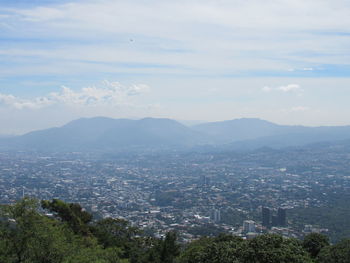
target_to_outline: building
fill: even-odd
[[[269,228],[270,227],[270,223],[271,213],[269,208],[263,207],[262,210],[262,226]]]
[[[245,220],[243,223],[243,229],[244,233],[254,233],[256,232],[255,227],[255,222],[251,220]]]
[[[280,226],[279,223],[279,219],[277,215],[272,215],[271,218],[271,226]]]
[[[203,175],[202,177],[201,175],[201,183],[202,187],[206,187],[210,186],[210,178],[207,176]]]
[[[211,219],[216,223],[220,222],[221,220],[221,213],[219,209],[213,209],[211,212]]]
[[[278,219],[278,225],[281,226],[285,226],[287,225],[286,218],[286,209],[280,208],[279,207],[277,215]]]

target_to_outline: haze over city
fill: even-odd
[[[34,1],[12,1],[0,0],[0,134],[21,134],[29,131],[63,125],[72,120],[84,117],[104,116],[118,118],[164,117],[184,121],[217,121],[248,117],[256,117],[280,124],[313,126],[326,125],[349,125],[350,69],[349,62],[350,32],[350,3],[344,0],[304,1],[300,0],[268,1],[193,1],[61,1],[38,0]]]
[[[350,263],[350,21],[350,0],[44,0],[0,0],[0,263],[76,263],[80,262],[113,263]]]

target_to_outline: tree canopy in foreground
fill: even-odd
[[[176,232],[169,232],[163,239],[158,239],[144,235],[140,230],[130,225],[127,221],[120,219],[108,218],[96,220],[78,204],[66,203],[60,200],[44,201],[40,202],[33,199],[25,198],[12,205],[1,205],[0,210],[0,262],[9,263],[103,263],[232,263],[334,263],[350,262],[350,240],[344,240],[334,245],[329,244],[327,237],[317,234],[311,234],[302,241],[294,239],[286,239],[280,236],[268,234],[259,236],[250,240],[244,240],[239,237],[222,234],[216,237],[204,237],[186,244],[178,244]]]

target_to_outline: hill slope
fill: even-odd
[[[201,145],[207,145],[208,151],[214,147],[218,150],[222,149],[229,150],[253,150],[264,147],[277,148],[300,146],[322,142],[332,142],[350,139],[350,126],[328,127],[312,127],[279,125],[259,119],[241,119],[218,122],[206,123],[188,127],[170,119],[145,118],[140,120],[120,119],[114,119],[102,117],[77,119],[61,127],[32,132],[21,136],[0,139],[0,149],[4,150],[75,151],[123,151],[144,149],[148,150],[169,149],[181,149]]]
[[[71,122],[61,127],[32,132],[24,135],[1,141],[2,148],[9,149],[22,149],[27,150],[31,149],[38,150],[72,151],[97,150],[102,151],[124,149],[137,147],[158,148],[167,147],[186,146],[198,141],[198,133],[179,123],[173,120],[167,119],[159,119],[147,118],[139,120],[119,119],[115,119],[100,117],[86,119],[79,119]]]
[[[224,148],[239,150],[252,150],[263,147],[280,148],[294,146],[300,146],[320,142],[332,142],[350,139],[350,126],[314,127],[296,126],[278,125],[264,120],[256,119],[238,119],[227,121],[206,123],[194,126],[193,129],[209,136],[218,144],[224,145]]]

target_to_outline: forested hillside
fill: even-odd
[[[187,244],[178,244],[176,232],[170,232],[162,239],[158,239],[145,235],[139,229],[132,227],[126,220],[109,218],[96,220],[78,204],[68,203],[55,199],[51,201],[40,201],[26,198],[14,204],[1,206],[0,213],[0,262],[9,263],[45,263],[83,263],[87,262],[98,263],[126,262],[135,263],[147,262],[160,263],[251,263],[289,263],[298,262],[341,263],[350,262],[350,240],[344,240],[334,245],[330,245],[327,237],[317,234],[311,234],[302,241],[294,239],[285,239],[277,235],[262,235],[250,240],[246,240],[230,235],[220,235],[216,237],[204,237]]]

